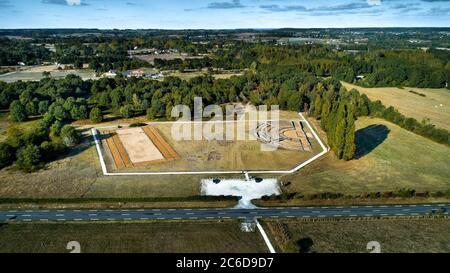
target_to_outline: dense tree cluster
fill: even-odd
[[[82,81],[79,77],[71,75],[61,80],[43,79],[39,82],[21,82],[6,84],[0,84],[0,106],[4,109],[10,109],[11,118],[17,121],[22,121],[32,116],[42,115],[43,119],[37,129],[40,133],[36,141],[24,141],[19,145],[9,145],[13,148],[28,147],[24,152],[16,153],[17,165],[26,170],[33,170],[29,167],[36,159],[24,156],[37,147],[41,149],[55,143],[65,147],[73,145],[77,142],[76,131],[65,125],[75,120],[91,119],[92,122],[101,122],[103,118],[103,113],[111,113],[126,118],[130,118],[137,115],[146,115],[150,119],[170,119],[173,106],[178,104],[189,105],[192,109],[194,97],[198,96],[202,97],[205,104],[222,104],[233,102],[273,105],[279,104],[281,108],[296,111],[308,110],[312,98],[321,97],[315,94],[323,91],[319,86],[332,86],[339,91],[340,83],[332,80],[322,80],[310,75],[301,72],[298,68],[278,66],[274,68],[267,67],[256,71],[250,71],[243,76],[215,80],[208,76],[195,78],[189,81],[184,81],[178,78],[168,78],[163,81],[131,78],[131,79],[118,78],[110,79],[106,78],[94,81]],[[341,112],[334,111],[329,114],[330,118]],[[338,124],[332,124],[328,127],[332,130]],[[345,134],[355,133],[346,129]],[[350,155],[340,157],[350,159]],[[348,114],[349,119],[354,116]],[[23,139],[19,137],[13,139]]]
[[[34,44],[30,41],[12,40],[5,38],[0,38],[0,66],[13,66],[17,65],[22,62],[28,65],[32,65],[39,64],[44,61],[51,61],[51,52],[43,46]]]
[[[52,36],[53,31],[35,33],[35,39],[28,41],[0,39],[0,65],[15,65],[19,61],[38,64],[47,59],[79,68],[86,64],[99,73],[112,69],[125,70],[151,65],[129,57],[129,50],[136,48],[175,49],[192,55],[207,54],[204,58],[193,58],[169,60],[155,59],[155,66],[160,69],[196,70],[205,69],[232,69],[245,70],[245,74],[227,79],[215,79],[211,76],[196,77],[188,81],[173,77],[167,77],[161,81],[120,77],[84,81],[78,76],[70,75],[59,81],[48,76],[38,82],[28,82],[0,83],[0,110],[9,111],[11,121],[22,122],[30,118],[40,119],[37,125],[28,130],[20,130],[13,126],[8,130],[7,142],[0,143],[0,168],[13,164],[23,170],[34,171],[69,147],[76,145],[80,137],[77,131],[69,125],[73,121],[90,119],[94,123],[101,123],[107,113],[125,118],[146,115],[148,119],[171,119],[171,111],[174,106],[180,104],[192,106],[194,97],[201,96],[205,104],[224,104],[232,102],[251,103],[255,105],[279,105],[281,109],[296,111],[307,111],[319,120],[328,137],[328,143],[339,159],[351,160],[355,152],[355,118],[362,116],[374,116],[386,119],[408,130],[449,146],[450,133],[428,123],[405,117],[392,107],[386,107],[378,101],[373,102],[353,89],[347,93],[338,80],[356,83],[365,86],[385,86],[448,87],[450,73],[450,53],[432,48],[428,51],[406,48],[395,50],[378,47],[369,51],[362,46],[357,53],[349,53],[346,47],[338,48],[328,45],[278,45],[273,42],[247,42],[236,38],[234,32],[198,32],[194,36],[188,31],[169,36],[156,32],[129,31],[125,34],[119,31],[112,31],[105,35],[69,35],[63,30],[54,30],[62,36]],[[43,46],[43,42],[55,44],[55,52],[51,53]],[[328,38],[335,38],[344,35],[331,31],[324,35]],[[288,37],[293,34],[281,29],[279,34]]]
[[[310,110],[311,115],[321,120],[321,126],[327,133],[328,143],[339,159],[349,160],[353,159],[356,150],[355,141],[355,120],[356,116],[355,109],[355,104],[338,82],[329,81],[326,86],[320,83],[316,86],[317,91],[314,95]]]

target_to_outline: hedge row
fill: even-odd
[[[369,199],[392,198],[402,198],[425,197],[450,198],[450,189],[447,191],[438,191],[433,193],[427,192],[419,192],[415,190],[411,189],[403,189],[393,192],[394,191],[384,192],[374,192],[364,193],[357,195],[347,195],[340,193],[325,192],[321,193],[313,194],[303,194],[298,192],[288,193],[284,193],[280,195],[265,196],[261,199],[265,201],[276,200],[323,200],[346,199]]]
[[[108,203],[135,203],[158,202],[181,202],[198,201],[205,202],[212,201],[210,202],[219,201],[238,201],[240,198],[233,196],[189,196],[185,197],[163,197],[141,198],[71,198],[64,199],[62,198],[46,198],[42,199],[28,198],[0,198],[0,204],[27,203],[45,204],[50,203],[58,204],[59,203],[67,204],[78,203],[101,203],[99,202]]]

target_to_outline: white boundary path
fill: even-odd
[[[271,243],[270,240],[267,235],[263,228],[259,222],[257,218],[254,219],[254,220],[258,229],[262,236],[266,244],[269,249],[270,253],[276,253],[275,249]]]
[[[296,172],[315,161],[329,152],[330,149],[325,145],[309,123],[304,117],[301,112],[299,114],[303,120],[307,125],[314,136],[317,140],[323,151],[291,170],[285,171],[212,171],[190,172],[144,172],[122,173],[112,173],[108,172],[101,149],[99,140],[97,136],[97,129],[93,128],[91,130],[96,146],[102,170],[105,176],[137,176],[160,175],[206,175],[229,174],[243,174],[247,173],[258,174],[291,174]]]

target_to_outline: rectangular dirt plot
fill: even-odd
[[[163,155],[145,133],[142,128],[131,128],[129,129],[118,130],[117,134],[130,159],[133,164],[146,162],[159,161],[164,159]]]

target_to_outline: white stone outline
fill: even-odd
[[[98,131],[94,128],[90,129],[95,142],[103,174],[103,175],[108,176],[136,176],[159,175],[207,175],[230,174],[291,174],[296,172],[320,158],[330,151],[330,148],[325,145],[310,124],[305,118],[302,113],[299,113],[302,119],[307,125],[314,136],[318,142],[322,149],[322,152],[318,154],[296,167],[291,170],[285,171],[244,171],[214,171],[180,172],[141,172],[119,173],[112,173],[108,172],[100,146],[100,142],[97,137]]]

